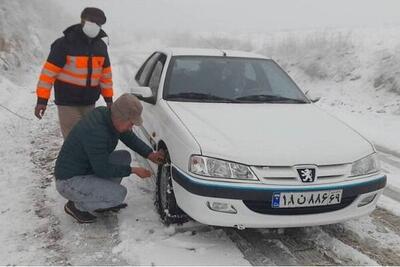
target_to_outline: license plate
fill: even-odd
[[[281,192],[273,194],[272,203],[272,208],[292,208],[305,207],[322,206],[338,204],[341,202],[342,194],[342,190],[328,190],[324,191],[319,191],[297,192]]]

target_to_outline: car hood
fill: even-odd
[[[225,159],[250,165],[271,166],[291,166],[301,164],[309,164],[324,165],[350,163],[374,152],[373,147],[367,140],[347,125],[312,104],[252,104],[230,103],[209,103],[175,102],[170,101],[167,103],[191,133],[199,144],[203,155]]]

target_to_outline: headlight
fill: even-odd
[[[257,180],[256,176],[252,172],[248,166],[236,163],[226,161],[207,157],[201,156],[192,156],[190,159],[189,171],[193,173],[198,175],[219,178],[243,179],[250,180]]]
[[[380,165],[379,160],[376,153],[375,153],[357,161],[352,164],[351,172],[351,176],[361,176],[381,171],[380,170]]]

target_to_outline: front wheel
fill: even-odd
[[[162,221],[165,225],[175,224],[181,224],[188,221],[189,218],[178,206],[174,195],[172,183],[171,168],[171,164],[169,155],[167,152],[166,159],[166,163],[158,167],[157,179],[156,188],[156,199],[155,204],[159,214]]]

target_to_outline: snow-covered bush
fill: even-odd
[[[64,16],[60,16],[59,12],[55,12],[59,9],[56,3],[39,0],[33,0],[27,1],[17,0],[15,1],[2,1],[0,8],[0,73],[4,75],[8,75],[14,70],[20,68],[26,70],[34,68],[44,60],[48,49],[52,40],[61,35],[61,28],[69,25],[60,26],[68,19]]]
[[[384,50],[377,53],[375,61],[377,65],[374,65],[373,82],[373,86],[378,90],[384,89],[393,92],[400,93],[400,45],[399,45],[392,50]]]
[[[326,31],[324,32],[288,33],[283,36],[278,36],[273,38],[269,38],[259,52],[277,60],[284,68],[289,69],[297,68],[303,72],[311,80],[333,80],[339,82],[344,80],[348,77],[352,78],[353,71],[358,67],[360,63],[355,50],[355,46],[352,40],[352,36],[351,32],[330,32]]]
[[[23,61],[26,62],[32,62],[35,58],[34,54],[38,52],[32,43],[33,43],[30,37],[31,33],[29,27],[31,23],[26,20],[28,19],[23,19],[23,13],[17,12],[16,11],[22,9],[22,3],[18,1],[7,1],[0,9],[0,71],[9,71],[21,67]],[[31,5],[28,1],[26,4],[28,14],[31,14]]]

